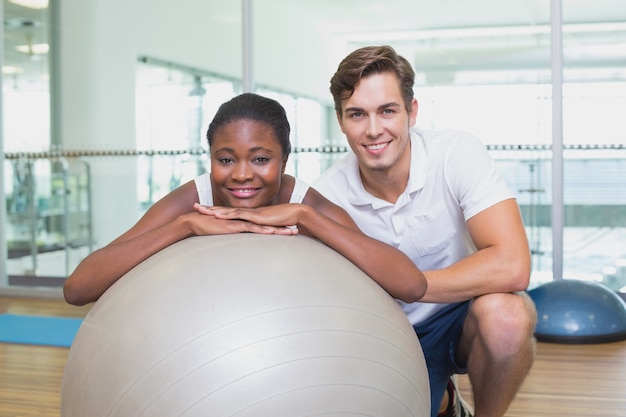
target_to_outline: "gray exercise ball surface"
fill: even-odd
[[[430,397],[427,370],[418,340],[409,322],[396,301],[352,263],[320,242],[303,236],[238,234],[187,238],[153,255],[116,282],[92,307],[83,322],[69,351],[61,389],[61,417],[107,416],[112,417],[207,416],[215,417],[304,416],[430,416]]]

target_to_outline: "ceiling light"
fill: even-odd
[[[2,69],[2,74],[9,75],[14,74],[18,74],[23,72],[23,69],[19,67],[11,66],[3,66]]]
[[[31,55],[39,55],[48,53],[49,49],[49,45],[46,43],[39,43],[41,44],[23,45],[16,46],[16,50],[23,53]]]
[[[33,9],[44,9],[48,7],[48,0],[9,0],[9,2],[17,5]]]

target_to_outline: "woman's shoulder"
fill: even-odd
[[[283,174],[281,181],[280,188],[277,196],[278,198],[276,202],[278,204],[289,203],[293,190],[295,186],[296,180],[293,176],[287,174]]]
[[[310,188],[308,183],[300,179],[288,174],[284,174],[282,178],[281,185],[279,192],[279,203],[302,203]]]
[[[307,194],[310,188],[309,184],[303,180],[298,178],[294,178],[294,184],[291,195],[290,203],[301,203]]]

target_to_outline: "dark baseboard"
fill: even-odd
[[[31,275],[8,275],[9,286],[44,287],[50,287],[55,288],[62,287],[65,281],[66,277],[39,276]]]

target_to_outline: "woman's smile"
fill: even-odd
[[[239,198],[243,199],[250,198],[254,197],[261,189],[263,187],[227,187],[235,198]]]

